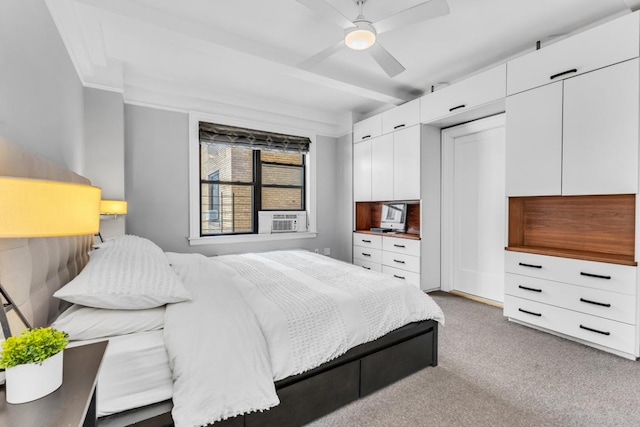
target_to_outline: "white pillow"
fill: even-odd
[[[122,235],[110,239],[97,245],[98,248],[117,247],[122,249],[127,248],[137,250],[145,250],[160,256],[164,256],[164,253],[160,247],[150,240],[134,235]]]
[[[164,325],[164,318],[165,306],[141,310],[107,310],[76,305],[72,305],[69,309],[62,313],[51,326],[68,334],[70,340],[84,340],[128,334],[132,333],[162,329]]]
[[[55,297],[77,304],[97,308],[130,310],[151,308],[191,299],[190,293],[185,289],[177,275],[173,272],[164,253],[151,250],[139,242],[130,247],[121,247],[117,245],[108,245],[93,252],[87,264],[78,276],[54,293]]]

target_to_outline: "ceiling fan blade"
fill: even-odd
[[[345,46],[344,41],[345,40],[341,40],[334,44],[312,56],[297,65],[297,67],[303,69],[308,70],[326,59],[330,56],[334,54],[343,47]]]
[[[330,4],[323,0],[296,0],[301,4],[316,12],[321,15],[328,20],[332,21],[339,26],[345,29],[349,28],[354,27],[353,22],[347,18]]]
[[[418,22],[427,20],[442,16],[449,14],[450,10],[446,0],[430,0],[383,19],[373,24],[378,34],[380,34],[401,27],[405,27]]]
[[[405,69],[385,48],[380,45],[377,41],[368,50],[374,59],[384,70],[390,77],[394,77],[404,71]]]

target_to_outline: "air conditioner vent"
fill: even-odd
[[[307,231],[307,220],[305,211],[280,212],[268,211],[259,211],[258,223],[259,233],[274,233],[297,232],[303,232]]]

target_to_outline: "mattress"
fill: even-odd
[[[162,330],[157,330],[92,340],[70,342],[69,347],[91,343],[108,339],[109,343],[101,367],[98,379],[97,392],[97,413],[99,417],[136,408],[171,399],[173,387],[172,375],[166,350]]]

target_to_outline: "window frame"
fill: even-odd
[[[237,243],[312,238],[317,236],[316,215],[316,133],[309,130],[297,129],[284,126],[208,114],[191,112],[189,116],[189,238],[189,245],[201,245],[225,243]],[[257,234],[257,225],[254,233],[232,234],[223,234],[207,236],[201,236],[201,214],[200,210],[201,196],[200,155],[199,124],[202,121],[284,134],[308,137],[311,141],[309,151],[304,157],[304,166],[303,170],[304,178],[305,195],[303,203],[306,209],[309,227],[307,232],[271,234]]]

